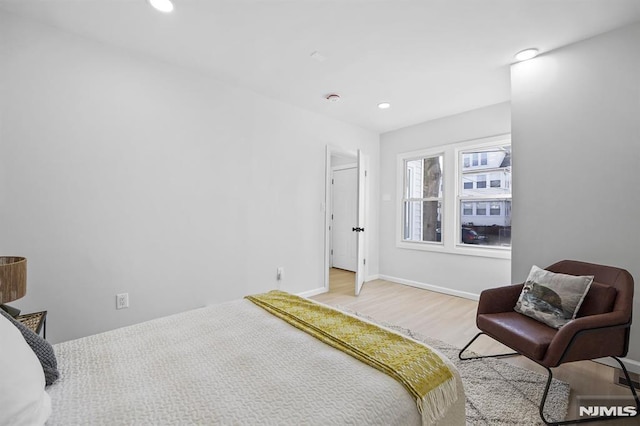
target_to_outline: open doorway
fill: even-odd
[[[326,220],[325,257],[325,289],[338,292],[358,295],[364,279],[364,206],[364,171],[362,154],[359,152],[351,153],[327,146],[327,166],[326,207],[325,216]]]
[[[357,164],[353,158],[332,156],[331,200],[330,211],[331,215],[330,232],[330,262],[329,287],[330,291],[345,290],[352,294],[355,280],[355,274],[357,267],[357,234],[351,230],[357,222]]]

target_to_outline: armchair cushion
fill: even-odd
[[[544,356],[550,344],[557,332],[557,330],[542,323],[513,311],[508,312],[489,314],[479,314],[476,319],[478,328],[493,338],[519,352],[535,360],[541,360]]]
[[[617,294],[616,288],[612,286],[602,284],[597,282],[593,282],[583,302],[578,311],[576,318],[607,313],[612,311]]]
[[[594,276],[576,276],[551,272],[540,268],[534,265],[531,270],[514,309],[518,312],[555,328],[560,328],[575,317],[593,281]]]

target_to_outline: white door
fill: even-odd
[[[357,262],[357,253],[356,249],[357,239],[357,234],[351,230],[357,223],[357,190],[358,176],[356,167],[335,169],[332,174],[332,193],[333,197],[332,204],[332,229],[331,266],[349,271],[356,272]]]
[[[355,294],[357,297],[364,283],[365,275],[365,246],[364,242],[365,222],[365,184],[366,174],[364,157],[362,152],[358,149],[357,156],[357,206],[357,224],[352,229],[357,236],[356,241],[357,264],[356,271]]]

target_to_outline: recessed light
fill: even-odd
[[[379,109],[386,109],[390,108],[391,104],[387,102],[382,102],[377,105]]]
[[[523,61],[531,59],[537,56],[539,52],[537,48],[530,48],[523,50],[515,54],[515,59],[518,61]]]
[[[168,13],[172,11],[173,11],[174,7],[173,3],[169,0],[148,0],[149,4],[157,10],[164,13]]]

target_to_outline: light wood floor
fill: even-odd
[[[376,280],[365,283],[358,298],[354,294],[354,273],[333,268],[330,272],[330,292],[312,297],[313,299],[332,306],[340,306],[362,313],[380,321],[388,322],[443,341],[458,347],[463,347],[478,331],[475,325],[477,302],[471,300],[429,291],[382,280]],[[571,394],[568,418],[576,418],[578,413],[578,395],[590,396],[599,395],[630,395],[628,389],[614,384],[614,368],[590,361],[565,364],[553,369],[554,377],[569,383],[571,387]],[[510,350],[484,335],[472,346],[475,352],[486,354]],[[526,358],[519,356],[504,359],[505,361],[547,375],[544,369]],[[638,425],[636,418],[592,423],[594,425]]]

